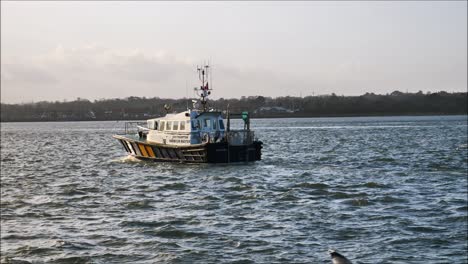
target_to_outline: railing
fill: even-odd
[[[228,132],[227,133],[227,140],[229,144],[234,146],[239,145],[245,145],[252,144],[254,140],[254,131],[244,130],[232,130]]]
[[[140,131],[138,127],[139,126],[146,127],[147,122],[137,121],[129,121],[125,122],[125,134],[136,134]]]

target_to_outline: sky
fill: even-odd
[[[171,98],[194,97],[193,87],[200,86],[195,66],[209,62],[212,67],[211,86],[214,98],[238,98],[242,96],[304,96],[336,93],[340,95],[360,95],[366,92],[384,94],[397,90],[404,92],[434,92],[438,91],[463,92],[467,91],[467,1],[396,1],[330,2],[326,1],[294,2],[287,1],[261,2],[171,2],[49,1],[1,1],[1,103],[26,103],[42,101],[123,98],[129,96]]]

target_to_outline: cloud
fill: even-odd
[[[60,45],[46,53],[31,57],[14,57],[2,56],[1,66],[1,102],[13,103],[46,100],[72,100],[78,97],[90,99],[113,98],[122,98],[131,96],[171,98],[194,97],[193,88],[200,85],[196,68],[204,59],[178,56],[165,50],[115,49],[95,44],[91,44],[78,47],[65,47]],[[357,95],[367,92],[386,93],[396,90],[406,91],[431,90],[459,90],[466,86],[466,61],[462,59],[450,64],[451,67],[434,66],[416,61],[407,64],[381,60],[368,61],[358,57],[351,57],[335,63],[327,61],[316,62],[301,66],[287,65],[270,69],[257,67],[236,67],[228,61],[212,64],[213,74],[209,84],[214,90],[212,98],[228,98],[259,95],[268,96],[290,96],[328,94],[334,92],[338,94]]]
[[[45,70],[40,67],[36,65],[32,65],[16,63],[11,63],[7,64],[2,64],[2,70],[1,75],[2,81],[18,83],[43,83],[47,84],[54,83],[57,81],[52,75]]]
[[[12,63],[6,63],[1,65],[1,98],[2,102],[21,102],[30,101],[37,97],[37,95],[42,92],[37,90],[40,86],[52,86],[56,85],[58,81],[52,73],[48,72],[48,70],[38,65],[34,65],[26,63],[16,62]]]
[[[90,77],[104,81],[110,78],[115,78],[144,83],[152,83],[166,81],[181,67],[186,67],[186,65],[182,64],[173,57],[167,56],[165,51],[158,51],[152,54],[141,51],[137,49],[131,50],[115,50],[95,45],[86,45],[85,47],[66,49],[59,45],[52,53],[40,56],[35,59],[36,64],[41,64],[57,73],[68,73],[64,76],[71,76],[80,75]]]
[[[198,76],[196,72],[196,64],[192,58],[179,57],[162,50],[158,50],[150,52],[137,49],[129,50],[119,50],[107,48],[96,44],[92,44],[79,47],[67,48],[59,45],[48,53],[29,58],[15,58],[13,64],[10,59],[2,60],[2,102],[21,102],[35,100],[51,100],[74,99],[78,97],[91,99],[139,96],[168,98],[193,97],[192,88],[199,85]],[[243,69],[222,64],[214,65],[214,72],[213,87],[215,87],[215,97],[239,97],[243,95],[255,95],[262,91],[266,91],[270,94],[287,95],[286,91],[293,86],[293,82],[270,71],[255,69]]]
[[[173,80],[178,78],[181,72],[189,70],[190,65],[186,64],[185,60],[169,56],[163,51],[157,51],[149,54],[139,50],[115,50],[95,45],[88,45],[76,48],[66,48],[60,45],[52,51],[32,58],[12,58],[2,59],[1,83],[2,87],[2,102],[21,102],[35,100],[51,100],[72,99],[79,97],[92,99],[134,96],[159,96],[163,97],[162,88],[171,88]],[[177,95],[169,89],[166,97],[172,97]]]

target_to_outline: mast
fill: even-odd
[[[197,65],[197,70],[199,75],[199,79],[201,82],[201,86],[199,87],[194,88],[194,89],[197,93],[197,95],[201,97],[201,102],[203,107],[203,111],[206,112],[207,110],[207,99],[210,94],[212,89],[209,88],[208,78],[209,76],[209,71],[210,67],[209,65],[205,65],[201,67]]]

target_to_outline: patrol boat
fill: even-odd
[[[170,162],[205,163],[220,163],[245,162],[261,160],[261,151],[263,143],[256,138],[254,132],[250,128],[250,117],[248,112],[236,113],[230,113],[229,106],[226,112],[227,121],[225,126],[221,111],[209,109],[207,103],[212,90],[208,85],[209,66],[197,67],[201,86],[194,89],[200,98],[199,102],[193,99],[193,108],[183,112],[171,114],[168,113],[170,107],[165,105],[167,114],[163,117],[151,119],[141,125],[136,125],[136,132],[130,132],[133,122],[126,122],[125,127],[125,133],[112,136],[118,140],[129,154],[139,159]],[[244,123],[243,129],[230,129],[230,118],[241,117]]]

